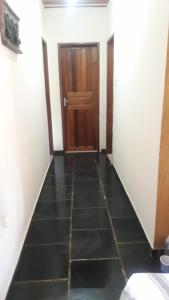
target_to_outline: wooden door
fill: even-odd
[[[60,45],[59,50],[61,93],[63,127],[64,145],[66,151],[91,151],[99,149],[99,95],[98,91],[99,79],[99,53],[97,45]]]
[[[47,45],[44,39],[42,39],[42,45],[43,55],[44,73],[45,84],[46,100],[47,113],[48,127],[49,145],[50,154],[52,155],[53,153],[53,140],[52,123],[51,112],[50,95],[49,82],[48,65]]]
[[[107,108],[106,133],[106,145],[107,153],[111,154],[112,152],[112,146],[113,128],[113,67],[114,61],[113,63],[114,57],[114,37],[112,37],[108,40],[107,45]]]

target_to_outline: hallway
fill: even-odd
[[[134,272],[160,272],[158,261],[151,257],[151,250],[131,205],[115,171],[104,154],[80,153],[82,154],[67,154],[63,156],[55,156],[52,161],[39,198],[25,242],[15,276],[7,297],[8,300],[52,300],[56,299],[61,300],[104,300],[114,300],[118,299],[127,279]]]

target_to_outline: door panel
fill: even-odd
[[[99,78],[98,76],[99,72],[98,51],[97,46],[93,46],[60,47],[59,56],[60,54],[60,67],[62,95],[62,108],[65,142],[65,150],[70,151],[89,151],[98,149],[99,139],[99,99],[98,90]]]
[[[50,154],[52,155],[53,153],[53,139],[52,122],[51,112],[50,95],[49,81],[48,64],[48,60],[47,45],[44,39],[42,39],[42,43],[43,59],[44,74],[45,84],[46,102],[47,113],[48,127],[49,145]]]
[[[111,37],[107,44],[107,115],[106,134],[106,145],[107,153],[112,154],[112,148],[113,130],[113,74],[114,56],[114,37]]]

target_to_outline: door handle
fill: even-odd
[[[66,104],[70,102],[65,98],[64,99],[64,107],[65,107],[68,105]]]

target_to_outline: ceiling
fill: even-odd
[[[107,6],[107,4],[109,0],[74,0],[75,3],[74,6],[84,6],[82,7],[87,6]],[[43,3],[46,8],[49,7],[64,7],[69,6],[68,1],[70,0],[43,0]]]

